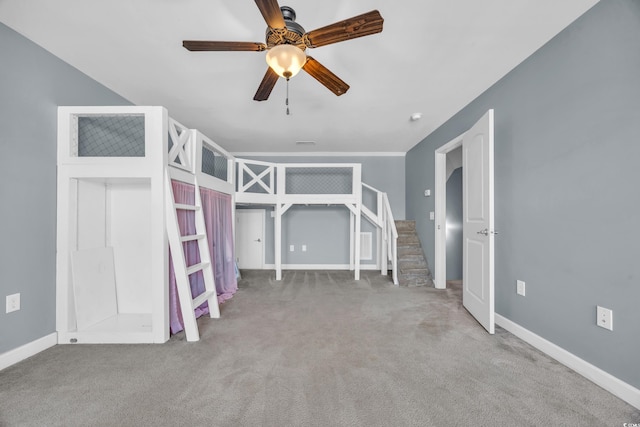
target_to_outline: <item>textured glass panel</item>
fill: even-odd
[[[145,131],[143,115],[110,115],[108,116],[78,116],[78,157],[145,157]]]
[[[352,168],[342,167],[325,167],[315,168],[298,167],[294,168],[287,168],[285,185],[287,194],[352,194]]]
[[[227,181],[227,171],[228,165],[227,158],[222,155],[222,154],[209,149],[207,147],[203,147],[202,156],[202,172],[215,177],[222,180]]]

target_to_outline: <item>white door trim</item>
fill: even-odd
[[[435,269],[434,286],[438,289],[446,289],[446,186],[447,176],[446,157],[448,153],[462,146],[464,135],[463,133],[435,150],[435,220],[434,224],[435,234],[435,254],[434,265]]]

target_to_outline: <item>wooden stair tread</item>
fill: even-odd
[[[398,257],[399,283],[404,286],[432,286],[431,272],[425,258],[420,241],[416,231],[415,221],[411,220],[400,220],[395,222],[398,233],[398,239],[397,243],[398,253]]]

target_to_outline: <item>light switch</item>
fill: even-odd
[[[290,245],[290,252],[294,252],[295,251],[295,247],[294,245]]]
[[[435,212],[431,211],[429,215],[430,220],[435,220]]]
[[[431,191],[430,189],[426,189],[424,192],[424,196],[427,197],[429,197],[431,195]]]

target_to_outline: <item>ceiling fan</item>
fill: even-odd
[[[254,0],[268,26],[266,33],[266,43],[254,42],[212,41],[184,40],[182,45],[190,51],[267,51],[267,60],[269,67],[254,97],[256,101],[266,101],[280,76],[288,80],[302,69],[338,96],[347,92],[350,86],[313,58],[305,54],[306,48],[314,48],[381,32],[383,28],[383,19],[379,12],[375,10],[308,32],[295,21],[296,13],[291,7],[285,6],[280,7],[277,0]]]

